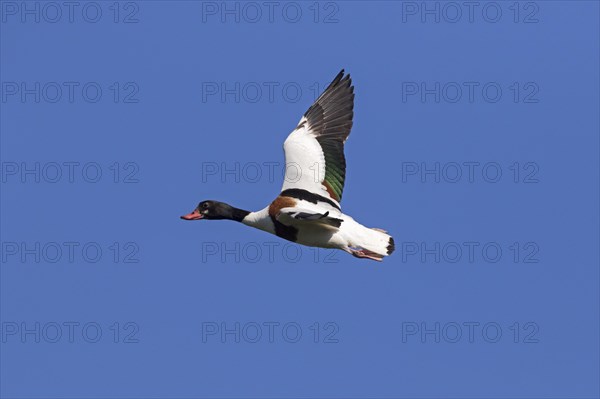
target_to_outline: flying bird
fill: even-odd
[[[289,135],[283,145],[287,167],[294,165],[294,178],[285,178],[280,195],[261,211],[251,212],[233,207],[225,203],[212,200],[201,201],[191,213],[180,217],[185,220],[215,220],[230,219],[276,235],[284,239],[307,246],[340,249],[356,257],[380,261],[394,251],[394,240],[386,231],[376,228],[367,228],[342,212],[340,204],[344,187],[346,168],[344,145],[353,124],[354,90],[350,76],[342,70],[306,112],[296,127]]]

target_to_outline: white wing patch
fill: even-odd
[[[322,183],[324,178],[326,169],[325,158],[321,146],[309,129],[306,119],[303,117],[300,122],[298,127],[289,135],[284,143],[284,148],[286,163],[286,171],[282,191],[289,189],[302,189],[323,196],[327,198],[331,198],[326,188]],[[335,199],[331,199],[337,204],[340,205]]]

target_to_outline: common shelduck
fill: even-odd
[[[181,218],[187,220],[207,219],[211,220],[228,219],[274,234],[284,239],[308,246],[340,249],[359,258],[365,258],[380,261],[394,251],[394,239],[383,230],[365,227],[341,212],[340,203],[344,186],[346,163],[344,153],[344,145],[353,124],[354,90],[350,76],[342,70],[306,112],[297,126],[286,139],[283,145],[287,168],[295,168],[290,174],[294,178],[286,178],[279,196],[265,208],[256,212],[242,210],[221,202],[210,200],[200,202],[194,210]]]

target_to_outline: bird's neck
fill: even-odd
[[[242,222],[246,216],[250,214],[250,212],[248,211],[233,207],[231,207],[231,216],[227,218],[238,222]]]

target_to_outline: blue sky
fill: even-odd
[[[456,397],[471,398],[548,397],[591,398],[599,396],[598,152],[599,148],[599,3],[587,1],[483,2],[471,7],[459,2],[239,2],[161,1],[53,3],[1,1],[1,84],[1,312],[0,395],[13,398],[240,397]],[[352,76],[356,91],[354,125],[346,146],[347,172],[342,209],[364,225],[387,229],[396,239],[396,252],[382,263],[356,259],[342,252],[302,247],[232,222],[183,222],[178,218],[206,199],[220,200],[247,210],[260,210],[276,197],[282,184],[283,141],[321,90],[344,67]]]

